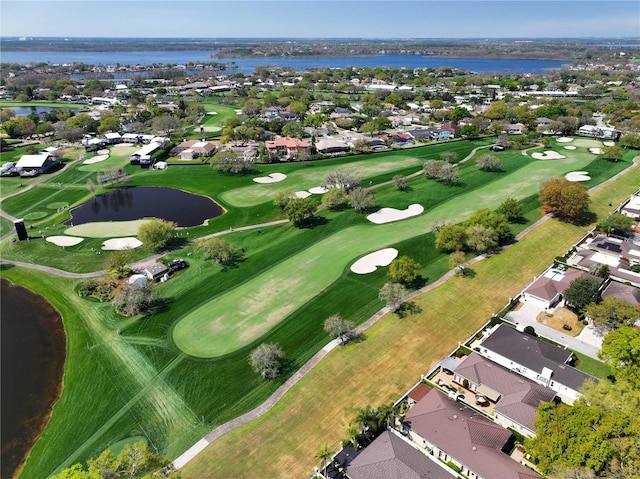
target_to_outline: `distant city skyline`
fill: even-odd
[[[383,0],[298,0],[292,1],[258,0],[198,0],[176,1],[152,0],[97,0],[75,1],[45,0],[3,0],[0,4],[1,35],[7,37],[130,37],[167,38],[355,38],[390,39],[417,38],[568,38],[591,37],[611,38],[640,37],[640,2],[633,0],[552,1],[548,0],[469,1],[465,0],[434,1],[428,0],[399,1]]]

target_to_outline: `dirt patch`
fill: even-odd
[[[550,327],[570,336],[576,337],[582,330],[582,324],[578,322],[578,316],[568,309],[563,307],[559,309],[552,314],[548,314],[543,312],[539,313],[537,317],[537,322],[546,326]],[[564,325],[571,327],[571,330],[563,329]]]

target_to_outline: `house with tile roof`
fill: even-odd
[[[571,282],[580,277],[588,277],[602,283],[604,279],[580,270],[571,268],[564,270],[551,267],[532,282],[522,293],[522,301],[527,302],[533,302],[540,305],[541,309],[546,308],[552,308],[562,301],[562,295],[569,286]]]
[[[535,436],[535,428],[533,423],[537,415],[537,408],[540,403],[553,401],[556,396],[556,392],[521,376],[489,360],[474,351],[461,363],[457,366],[454,375],[454,381],[462,385],[466,380],[468,384],[466,388],[474,393],[482,395],[494,403],[493,416],[496,422],[506,428],[511,428],[521,434],[531,437]]]
[[[297,158],[299,154],[306,152],[310,145],[310,144],[297,138],[287,137],[277,137],[272,141],[266,141],[265,146],[271,157],[282,160],[293,159]]]
[[[597,379],[572,367],[575,358],[572,352],[556,345],[533,336],[518,331],[504,324],[500,324],[489,331],[489,335],[483,340],[479,347],[479,354],[496,363],[524,377],[555,391],[562,401],[572,405],[581,395],[579,390],[586,381],[597,381]]]
[[[485,418],[482,414],[447,396],[434,388],[406,413],[403,426],[409,438],[428,454],[445,463],[451,463],[457,466],[462,474],[473,479],[540,479],[539,475],[513,459],[506,454],[513,444],[513,437],[511,432]]]
[[[418,450],[416,446],[393,430],[389,430],[384,432],[360,453],[346,468],[347,479],[451,479],[458,476],[442,464],[438,463]]]

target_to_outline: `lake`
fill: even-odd
[[[51,408],[60,395],[66,347],[66,340],[61,317],[51,304],[42,297],[24,288],[14,285],[2,278],[0,285],[2,299],[0,303],[1,351],[0,379],[2,412],[0,421],[2,450],[0,475],[4,478],[13,478],[47,423]]]
[[[30,52],[2,51],[2,62],[13,63],[43,62],[57,64],[80,62],[93,65],[161,64],[171,64],[178,65],[193,62],[215,62],[238,65],[236,69],[228,70],[232,72],[239,71],[246,74],[252,74],[257,66],[278,65],[299,71],[318,68],[332,68],[359,67],[427,68],[450,67],[481,73],[524,73],[541,74],[550,69],[559,68],[568,61],[547,60],[454,58],[419,55],[380,55],[370,56],[291,58],[229,58],[219,59],[211,57],[208,51],[148,51],[126,52]]]
[[[127,221],[153,217],[175,222],[179,227],[188,227],[202,225],[205,220],[221,215],[224,211],[219,205],[207,197],[172,188],[154,187],[132,187],[119,189],[102,195],[96,196],[94,200],[88,202],[70,211],[71,217],[65,224],[76,225],[93,222],[116,221]]]
[[[77,109],[66,107],[53,107],[35,106],[27,107],[9,106],[5,108],[8,108],[12,110],[16,113],[16,116],[27,116],[31,114],[36,114],[38,115],[56,110],[65,109],[70,109],[77,112]]]

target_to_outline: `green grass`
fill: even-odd
[[[611,369],[607,364],[575,351],[574,352],[579,361],[576,366],[576,368],[601,380],[606,380],[613,375]]]
[[[69,235],[96,238],[124,237],[127,236],[136,236],[140,226],[151,220],[139,220],[124,221],[108,222],[93,222],[75,226],[69,227],[65,230],[65,234]]]
[[[349,263],[382,241],[417,259],[422,264],[421,275],[430,283],[447,271],[447,257],[435,252],[430,226],[434,219],[460,219],[478,207],[495,205],[512,192],[502,179],[533,177],[555,174],[557,170],[539,171],[540,166],[522,156],[523,164],[503,173],[486,174],[464,165],[465,187],[451,189],[453,197],[441,196],[434,209],[419,217],[392,225],[372,225],[354,211],[322,212],[328,223],[309,229],[297,229],[289,225],[229,234],[228,239],[246,250],[245,260],[226,271],[195,254],[187,258],[191,266],[157,288],[161,303],[151,316],[129,319],[118,318],[109,305],[80,299],[74,292],[79,282],[19,268],[3,268],[2,275],[47,296],[62,314],[68,335],[67,356],[63,393],[44,432],[28,459],[22,477],[44,477],[67,465],[99,453],[103,449],[133,436],[145,436],[151,445],[170,457],[175,457],[218,424],[235,417],[260,404],[330,339],[321,327],[325,318],[336,313],[359,324],[382,306],[376,294],[386,279],[386,267],[368,275],[355,275],[348,270]],[[544,261],[560,253],[555,251],[577,228],[553,222],[553,236],[536,238],[550,247],[540,254],[511,257],[519,266],[510,270],[507,258],[486,276],[463,282],[463,293],[440,289],[443,302],[420,302],[424,316],[392,322],[379,335],[373,331],[362,344],[384,341],[385,358],[376,355],[384,349],[374,348],[364,356],[350,355],[351,348],[339,348],[346,353],[339,368],[349,374],[336,383],[324,382],[322,392],[310,385],[309,391],[317,391],[308,411],[313,418],[317,407],[335,398],[339,409],[336,422],[352,414],[351,393],[351,386],[362,383],[365,396],[353,395],[354,401],[382,393],[385,401],[393,399],[428,366],[412,350],[447,353],[453,341],[474,330],[477,319],[499,309],[521,284],[519,275],[527,278],[543,269]],[[291,264],[297,278],[302,260],[321,273],[308,281],[311,291],[293,290],[290,298],[295,306],[263,335],[241,343],[241,348],[214,359],[189,357],[178,349],[172,339],[177,320],[188,316],[213,299],[233,295],[240,302],[265,290],[247,288],[248,282],[267,287],[268,280],[282,288],[292,272],[277,269],[281,263]],[[130,167],[132,185],[174,186],[212,197],[228,208],[220,194],[252,184],[251,176],[232,177],[220,175],[207,166],[173,167],[161,174]],[[100,245],[102,239],[89,239],[65,250],[40,240],[13,244],[7,240],[0,245],[3,258],[48,264],[73,271],[98,270],[103,260],[89,250]],[[250,350],[262,342],[277,342],[286,352],[288,361],[283,377],[267,382],[251,371],[247,359]],[[281,213],[267,202],[249,207],[232,209],[205,227],[189,228],[193,236],[281,217]],[[83,202],[83,198],[63,198],[53,185],[45,184],[6,202],[24,213],[41,209],[57,202]],[[287,445],[274,440],[280,432],[274,430],[268,448],[300,444],[316,450],[314,431],[283,435]],[[536,216],[537,184],[530,185],[519,182],[515,196],[527,199],[527,215],[533,220]],[[67,171],[70,187],[61,189],[89,195],[84,184],[88,175],[73,166]],[[376,190],[380,206],[385,206],[404,194],[386,186]],[[636,168],[634,179],[626,175],[616,183],[616,196],[625,195],[639,180]],[[260,165],[261,174],[271,168],[298,170],[302,164]],[[310,168],[346,164],[358,157],[314,163]],[[299,456],[291,471],[305,469],[310,456]],[[375,184],[390,179],[395,172],[383,172],[369,179]],[[185,256],[194,249],[190,246],[172,253],[167,259]],[[339,260],[324,273],[327,253]],[[362,368],[378,378],[374,383],[360,377]],[[494,275],[502,280],[503,289],[492,289]],[[471,150],[473,144],[459,141],[456,147]],[[47,234],[65,231],[57,223]],[[423,150],[436,157],[439,149],[429,147]],[[301,302],[292,295],[298,292],[308,299]],[[390,380],[382,385],[378,373]],[[285,275],[282,283],[276,283],[277,275]],[[430,188],[439,186],[421,178]],[[265,309],[272,308],[274,303],[264,302]],[[283,432],[291,423],[282,421]],[[135,255],[149,254],[138,248]],[[231,464],[210,466],[232,468]],[[447,312],[456,313],[453,322]]]

